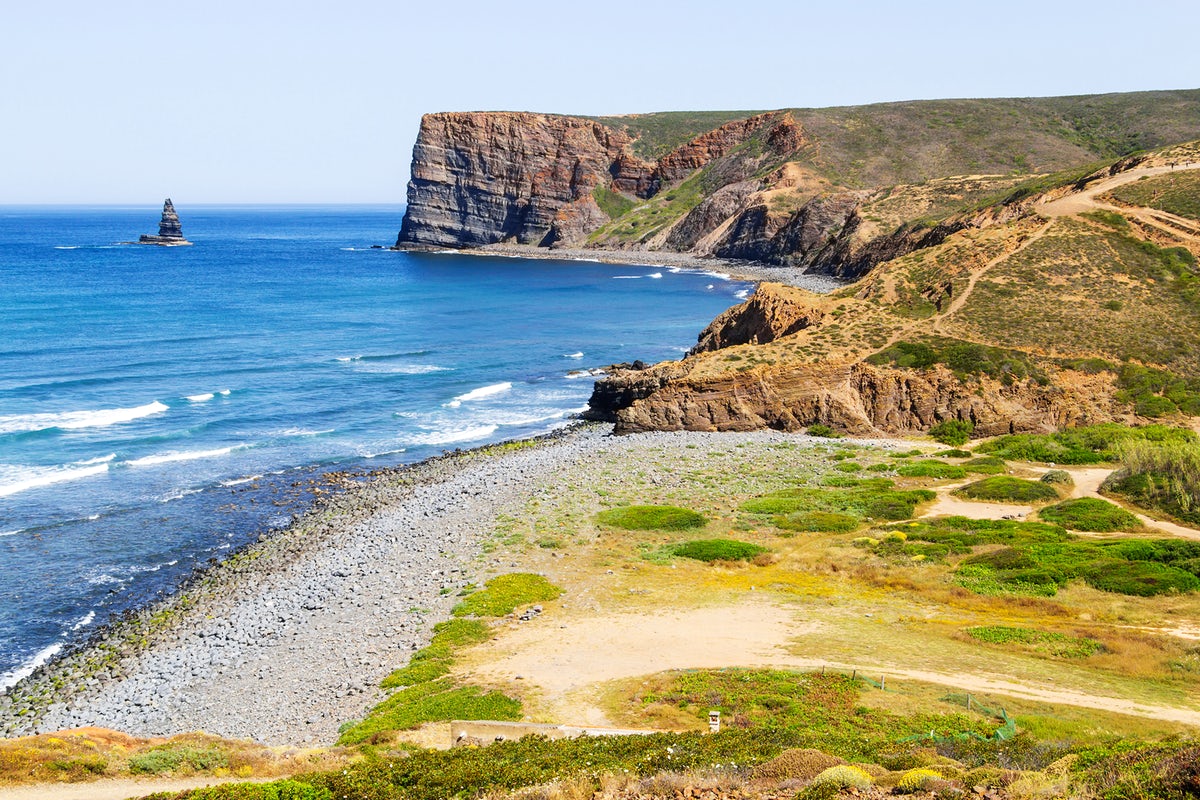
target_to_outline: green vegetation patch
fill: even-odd
[[[381,687],[386,689],[413,685],[437,679],[448,672],[454,661],[454,653],[458,648],[483,642],[491,638],[491,632],[486,623],[476,620],[459,618],[445,621],[434,626],[434,635],[430,644],[413,655],[408,665],[393,672],[381,682]]]
[[[896,471],[898,475],[905,477],[924,477],[942,479],[964,478],[968,472],[963,466],[953,465],[946,462],[934,459],[924,459],[902,465]]]
[[[978,626],[965,629],[965,633],[972,638],[985,643],[1000,645],[1015,645],[1021,648],[1043,654],[1063,658],[1085,658],[1096,654],[1105,650],[1103,644],[1091,638],[1070,636],[1065,634],[1026,628],[1003,626]]]
[[[1143,525],[1133,514],[1109,502],[1094,498],[1078,498],[1040,509],[1039,515],[1042,519],[1069,529],[1091,532],[1131,531],[1140,529]]]
[[[929,429],[929,435],[940,443],[955,446],[963,445],[969,440],[974,430],[974,424],[969,421],[951,419],[953,420],[944,420],[936,424]]]
[[[597,185],[593,191],[593,197],[600,209],[611,219],[617,219],[629,211],[636,205],[635,201],[605,186]]]
[[[955,581],[974,592],[987,595],[1012,594],[1051,596],[1072,580],[1079,579],[1102,591],[1139,596],[1194,591],[1200,587],[1200,542],[1169,539],[1128,539],[1106,540],[1082,539],[1051,523],[1004,520],[976,520],[957,516],[883,527],[884,537],[863,544],[880,553],[920,554],[920,550],[912,549],[919,541],[938,545],[946,555],[966,555],[955,571]],[[904,534],[903,544],[887,543],[897,534]],[[926,556],[936,559],[938,551],[927,551]]]
[[[999,380],[1006,386],[1029,377],[1045,384],[1049,379],[1026,353],[954,339],[931,337],[922,341],[900,341],[868,357],[866,361],[877,366],[914,369],[926,369],[941,363],[965,380],[983,375]],[[947,420],[937,431],[951,437],[939,440],[946,444],[956,445],[965,443],[974,427],[968,422]]]
[[[329,789],[290,779],[286,779],[269,783],[242,783],[217,785],[188,790],[178,794],[172,793],[157,793],[149,795],[145,800],[332,800],[333,796]]]
[[[597,520],[603,524],[627,530],[681,530],[702,527],[709,522],[704,516],[694,511],[673,506],[659,505],[639,505],[611,509],[598,513]]]
[[[991,502],[1013,502],[1030,503],[1054,499],[1058,499],[1059,495],[1053,487],[1045,483],[1026,480],[1004,475],[995,475],[953,490],[953,494],[970,499]]]
[[[1052,434],[1018,434],[1003,436],[981,443],[975,452],[993,455],[1010,460],[1028,461],[1076,465],[1112,462],[1119,459],[1118,448],[1123,444],[1136,441],[1162,442],[1175,441],[1196,441],[1196,435],[1188,430],[1161,425],[1149,425],[1141,427],[1130,427],[1114,423],[1068,429]]]
[[[201,746],[172,743],[153,748],[130,757],[128,764],[129,771],[134,774],[155,774],[208,771],[228,766],[228,754],[214,746]]]
[[[961,465],[966,472],[975,474],[996,475],[1004,472],[1007,466],[1006,462],[1000,458],[992,456],[982,456],[970,459]]]
[[[936,493],[926,489],[895,490],[893,481],[886,478],[855,479],[846,476],[844,488],[799,487],[780,491],[749,500],[741,505],[742,510],[753,514],[788,515],[803,512],[822,511],[880,520],[900,520],[912,517],[918,505],[936,499]]]
[[[1103,491],[1123,498],[1139,506],[1156,510],[1190,525],[1200,525],[1200,443],[1193,441],[1178,441],[1154,442],[1129,442],[1121,448],[1122,468],[1111,476],[1104,485]]]
[[[1126,364],[1112,368],[1118,375],[1117,384],[1120,388],[1116,395],[1117,399],[1134,405],[1135,412],[1142,416],[1154,418],[1176,413],[1182,413],[1193,416],[1200,415],[1200,378],[1180,376],[1170,371],[1133,364]]]
[[[519,606],[531,603],[557,599],[564,590],[552,584],[540,575],[525,573],[512,573],[498,576],[488,581],[485,588],[468,596],[453,609],[454,616],[501,617],[511,613]]]
[[[842,533],[856,530],[863,524],[860,518],[852,515],[821,511],[801,512],[775,517],[772,523],[777,527],[785,530],[805,532],[825,532]]]
[[[671,555],[711,563],[719,561],[738,561],[751,559],[768,551],[767,548],[751,543],[727,539],[706,539],[686,542],[675,545],[670,548]]]
[[[349,745],[361,743],[380,733],[414,728],[428,722],[458,720],[482,720],[515,721],[522,717],[522,706],[520,701],[495,691],[485,692],[476,686],[455,686],[447,677],[399,690],[374,708],[366,719],[350,726],[343,731],[338,741],[338,745]]]

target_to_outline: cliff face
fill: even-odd
[[[620,170],[632,175],[648,169],[628,152],[629,136],[592,121],[570,117],[521,113],[449,113],[425,115],[413,153],[412,178],[408,186],[408,206],[396,246],[464,247],[507,241],[546,246],[562,240],[573,240],[607,220],[591,195],[597,185],[611,181],[610,170],[620,162]]]

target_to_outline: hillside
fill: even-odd
[[[824,109],[787,109],[765,112],[686,112],[591,118],[508,112],[430,114],[425,117],[414,150],[408,209],[396,246],[467,247],[507,242],[541,246],[674,251],[798,267],[839,277],[858,278],[875,265],[940,236],[935,224],[949,216],[1000,198],[1030,177],[1067,170],[1081,171],[1134,151],[1200,138],[1200,89],[1057,98],[919,101]]]

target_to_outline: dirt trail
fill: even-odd
[[[199,778],[153,779],[137,779],[129,778],[102,780],[84,783],[68,783],[36,784],[14,787],[0,787],[0,800],[125,800],[142,797],[158,792],[176,792],[233,782],[261,782],[275,779],[259,779],[203,777]]]
[[[1081,213],[1101,208],[1113,210],[1129,211],[1104,204],[1097,200],[1098,196],[1118,187],[1137,180],[1143,177],[1160,175],[1180,170],[1200,169],[1200,163],[1190,162],[1172,166],[1146,167],[1138,167],[1092,184],[1084,190],[1052,200],[1038,203],[1035,207],[1036,211],[1044,216],[1057,217]]]
[[[822,624],[810,619],[799,619],[796,612],[767,603],[752,601],[736,605],[680,610],[657,616],[629,613],[574,617],[560,624],[527,625],[502,635],[490,648],[494,656],[475,675],[507,683],[520,676],[523,685],[538,687],[548,710],[569,723],[599,711],[574,699],[585,694],[580,690],[614,680],[627,679],[671,669],[739,667],[858,670],[872,675],[926,682],[972,692],[998,694],[1037,701],[1088,708],[1200,726],[1200,709],[1162,706],[1022,681],[1013,676],[972,673],[947,673],[881,664],[853,664],[794,655],[785,648],[785,643],[820,629]]]

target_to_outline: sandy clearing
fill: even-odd
[[[946,516],[966,516],[971,518],[996,520],[1015,517],[1023,519],[1033,512],[1033,506],[985,502],[966,501],[949,494],[951,490],[965,484],[955,484],[957,485],[938,488],[938,497],[918,518]]]
[[[894,667],[886,664],[852,664],[794,655],[784,643],[821,629],[821,622],[798,618],[795,612],[763,602],[751,601],[741,604],[647,614],[610,614],[572,619],[559,624],[527,625],[503,633],[489,646],[489,664],[476,670],[475,675],[509,684],[519,675],[523,684],[537,688],[554,713],[596,716],[598,710],[574,699],[585,694],[581,690],[615,680],[633,678],[673,669],[744,667],[857,670],[866,673],[935,684],[973,692],[994,694],[1106,711],[1200,726],[1200,710],[1158,705],[1023,682],[1011,675],[947,673]],[[565,723],[583,722],[573,718],[556,720]]]

